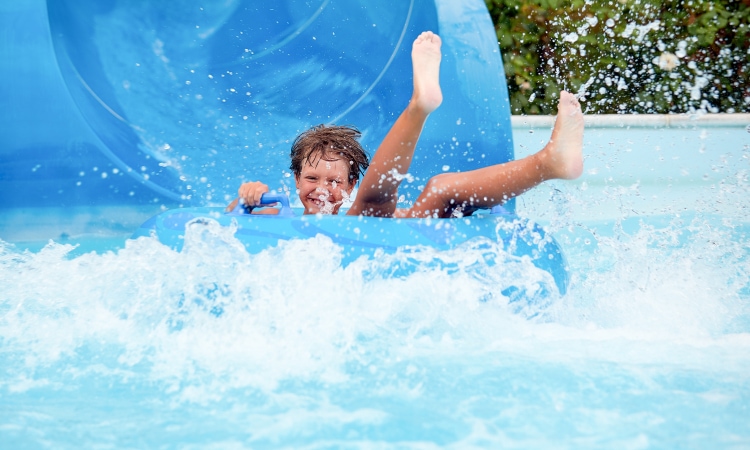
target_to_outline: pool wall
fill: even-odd
[[[726,193],[721,190],[726,179],[746,180],[750,166],[750,114],[711,114],[685,115],[586,115],[584,138],[584,175],[573,182],[553,181],[518,198],[518,213],[544,221],[563,216],[576,220],[607,220],[652,215],[672,215],[697,209],[715,214],[741,218],[748,215],[736,202],[721,201]],[[512,116],[516,157],[521,158],[538,150],[548,141],[554,117],[546,116]],[[568,202],[549,201],[562,195]]]

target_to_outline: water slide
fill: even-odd
[[[404,200],[413,199],[429,176],[444,171],[466,170],[514,158],[508,102],[500,53],[492,24],[483,0],[287,0],[271,2],[230,0],[152,2],[124,0],[18,0],[0,3],[0,96],[4,104],[0,116],[0,208],[27,206],[59,206],[154,204],[170,206],[223,205],[242,180],[259,179],[274,187],[294,189],[288,157],[291,141],[300,131],[320,123],[352,124],[363,132],[362,144],[372,153],[411,96],[410,42],[423,30],[437,31],[444,41],[441,77],[445,101],[426,126],[414,164],[401,190]]]

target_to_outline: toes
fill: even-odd
[[[419,35],[415,41],[415,45],[426,41],[433,42],[439,42],[439,37],[431,31],[424,31]]]

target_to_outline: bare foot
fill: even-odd
[[[441,57],[441,46],[442,42],[439,36],[430,31],[422,32],[413,44],[412,54],[414,91],[409,107],[415,107],[424,114],[428,114],[435,110],[442,103],[442,94],[439,82],[439,72]]]
[[[558,107],[558,113],[549,143],[544,148],[540,153],[544,165],[549,172],[549,178],[568,179],[578,178],[583,172],[583,159],[582,155],[584,123],[583,115],[578,101],[574,95],[565,91],[561,91]]]

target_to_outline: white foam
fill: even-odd
[[[342,268],[342,249],[325,237],[291,241],[250,256],[229,230],[208,226],[189,228],[183,253],[178,253],[147,237],[128,242],[122,251],[67,257],[73,246],[52,243],[37,253],[18,253],[8,246],[2,246],[0,281],[3,285],[0,330],[5,351],[21,363],[3,383],[17,390],[30,389],[46,380],[30,381],[38,368],[57,365],[86,374],[92,370],[115,377],[139,377],[161,383],[190,401],[208,401],[226,388],[250,386],[270,392],[285,380],[337,383],[348,381],[353,367],[374,368],[422,355],[440,358],[501,352],[548,360],[616,361],[627,364],[669,362],[688,365],[715,364],[741,349],[750,350],[747,300],[742,291],[748,285],[747,248],[713,223],[694,221],[695,233],[684,242],[681,228],[642,226],[633,234],[615,230],[613,236],[595,235],[595,248],[569,255],[574,275],[570,293],[562,300],[519,308],[500,293],[511,283],[533,290],[554,285],[550,277],[523,259],[513,259],[489,242],[480,242],[449,252],[420,249],[362,259]],[[112,357],[106,361],[87,361],[82,355],[103,350]],[[750,358],[735,356],[735,369],[750,368]]]

